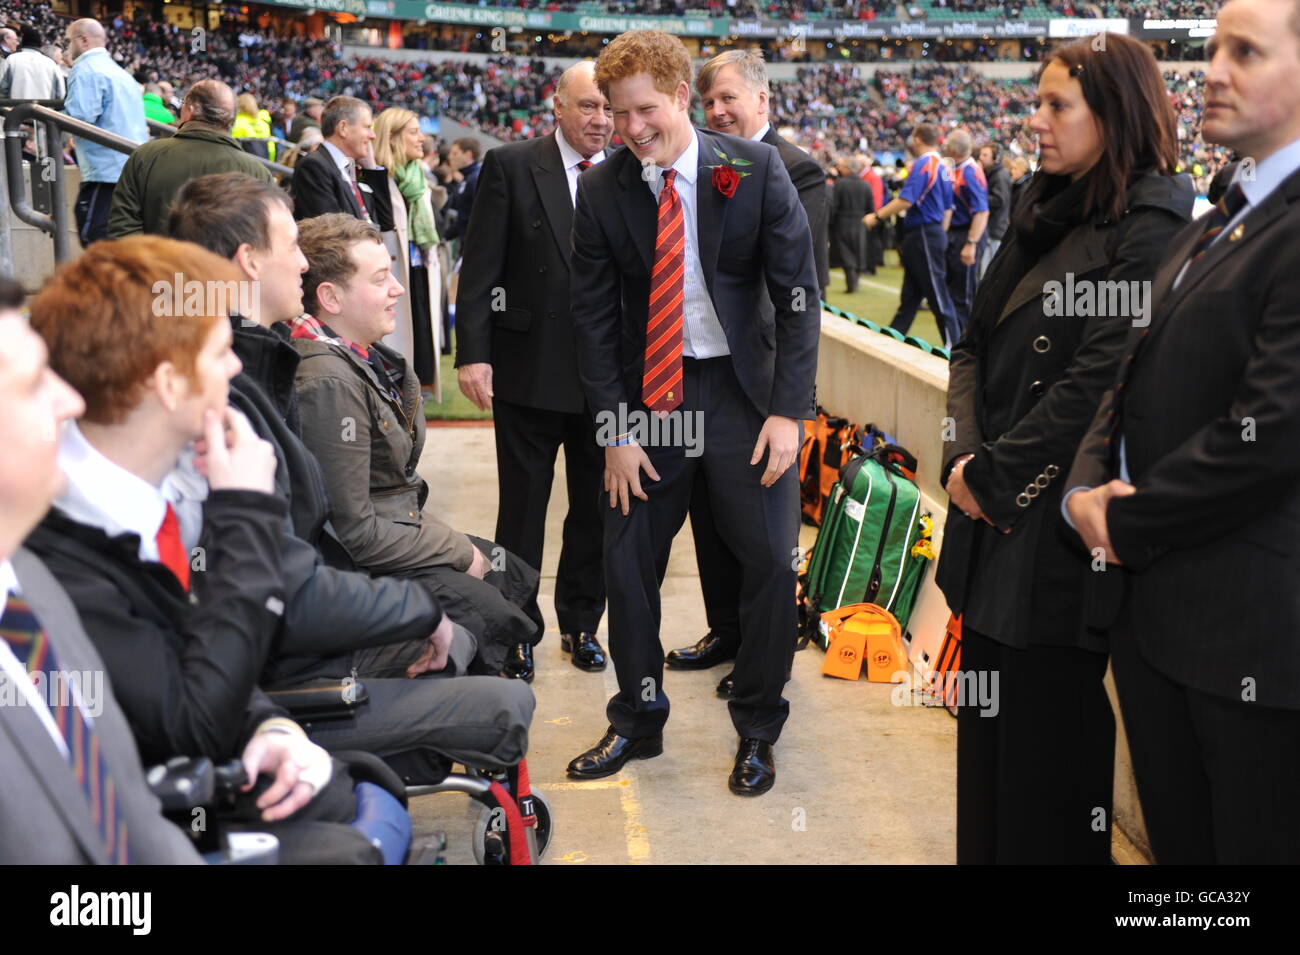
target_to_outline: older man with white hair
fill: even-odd
[[[592,61],[582,61],[563,72],[553,100],[558,129],[549,136],[499,146],[485,155],[465,239],[457,303],[457,364],[461,389],[479,408],[494,410],[500,498],[495,540],[534,567],[541,566],[546,516],[557,450],[564,446],[569,500],[556,583],[555,605],[562,646],[579,670],[600,671],[607,663],[596,634],[605,607],[601,518],[597,503],[605,465],[581,386],[569,301],[570,232],[581,173],[604,159],[613,128],[610,106],[595,84]],[[534,670],[531,644],[519,644],[509,664],[515,674],[530,680]]]

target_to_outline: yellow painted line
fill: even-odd
[[[579,781],[568,781],[548,783],[533,783],[534,787],[544,794],[552,792],[586,791],[610,789],[631,786],[630,781],[620,779],[615,776],[603,779]]]
[[[636,864],[649,864],[651,856],[647,830],[642,821],[642,807],[633,781],[621,772],[616,778],[619,783],[620,806],[625,816],[624,829],[629,862]],[[614,666],[608,666],[603,675],[603,682],[611,696],[617,692],[617,679]]]

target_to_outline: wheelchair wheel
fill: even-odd
[[[505,814],[501,809],[481,806],[474,826],[472,847],[476,863],[480,865],[503,865],[509,863],[509,856]],[[529,846],[535,864],[540,864],[554,831],[553,815],[549,803],[539,790],[533,790],[532,795],[537,824],[530,832]]]

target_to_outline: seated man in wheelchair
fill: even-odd
[[[28,542],[62,581],[104,661],[147,765],[184,753],[226,762],[261,728],[302,735],[257,688],[271,656],[312,656],[313,640],[284,625],[303,582],[289,579],[288,503],[273,491],[277,464],[273,446],[257,438],[244,417],[226,406],[228,380],[239,371],[226,314],[201,290],[178,315],[167,315],[173,283],[208,291],[240,277],[229,263],[196,246],[153,237],[138,237],[100,245],[60,271],[32,303],[32,326],[49,344],[54,368],[84,395],[88,410],[80,428],[68,428],[59,456],[69,484]],[[412,752],[447,757],[480,766],[510,766],[523,758],[532,708],[531,691],[521,684],[492,677],[430,679],[367,680],[371,704],[353,719],[311,728],[317,741],[332,749],[363,749],[388,759]],[[434,608],[424,625],[430,650],[410,671],[441,669],[456,640],[455,627]],[[172,475],[187,448],[195,443],[204,501],[195,512]],[[344,622],[367,609],[348,606],[338,599],[322,611]]]
[[[545,626],[537,603],[539,572],[493,542],[457,531],[438,518],[428,501],[430,488],[417,472],[426,432],[419,382],[401,355],[378,341],[394,329],[396,303],[405,290],[391,273],[389,257],[377,227],[346,214],[329,214],[299,222],[299,240],[309,267],[303,281],[303,314],[289,321],[293,343],[302,357],[295,376],[303,440],[321,465],[340,538],[358,564],[373,573],[409,577],[427,588],[453,619],[466,626],[496,651],[511,654],[509,672],[531,681],[532,673],[518,647],[539,642]]]

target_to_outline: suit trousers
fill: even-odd
[[[948,233],[948,243],[946,257],[946,278],[950,300],[953,308],[953,327],[941,329],[946,339],[945,345],[950,348],[960,339],[969,321],[971,309],[979,280],[980,264],[984,256],[988,240],[983,236],[977,246],[974,265],[967,266],[961,262],[961,253],[966,242],[969,229],[969,225],[951,228]]]
[[[1115,722],[1103,683],[1107,656],[1071,647],[1033,646],[1025,650],[1012,648],[963,626],[958,726],[957,795],[957,864],[1108,864],[1110,855]]]
[[[1207,694],[1175,682],[1150,666],[1143,657],[1126,609],[1111,632],[1113,669],[1149,841],[1158,864],[1300,864],[1300,713]]]
[[[904,334],[908,333],[923,298],[927,300],[942,334],[948,335],[954,326],[953,307],[947,288],[946,269],[947,236],[940,223],[928,223],[904,228],[899,254],[904,271],[899,305],[890,326]]]
[[[695,422],[698,446],[680,440],[667,443],[644,442],[644,449],[661,480],[641,476],[647,501],[631,498],[628,516],[604,504],[604,553],[609,602],[609,643],[620,690],[607,704],[608,721],[620,735],[636,738],[660,733],[669,715],[669,699],[663,688],[664,653],[660,637],[661,611],[660,591],[674,537],[687,517],[697,474],[702,473],[717,529],[727,547],[741,562],[739,621],[745,635],[735,667],[735,695],[728,707],[738,735],[776,742],[790,709],[782,693],[793,653],[796,616],[794,592],[799,522],[797,472],[789,468],[770,489],[760,485],[767,458],[754,467],[748,463],[764,420],[745,395],[729,357],[683,361],[683,401],[672,420]]]
[[[587,412],[567,413],[528,407],[499,399],[493,401],[498,473],[499,501],[495,540],[536,569],[542,565],[546,519],[558,449],[564,448],[568,500],[555,587],[555,609],[561,633],[596,632],[604,612],[605,598],[600,500],[604,467],[603,450],[597,445],[593,420]]]
[[[722,646],[731,656],[737,652],[741,638],[739,611],[742,572],[741,563],[726,545],[715,525],[713,511],[703,470],[698,469],[692,490],[689,511],[701,588],[709,631],[722,642]]]

